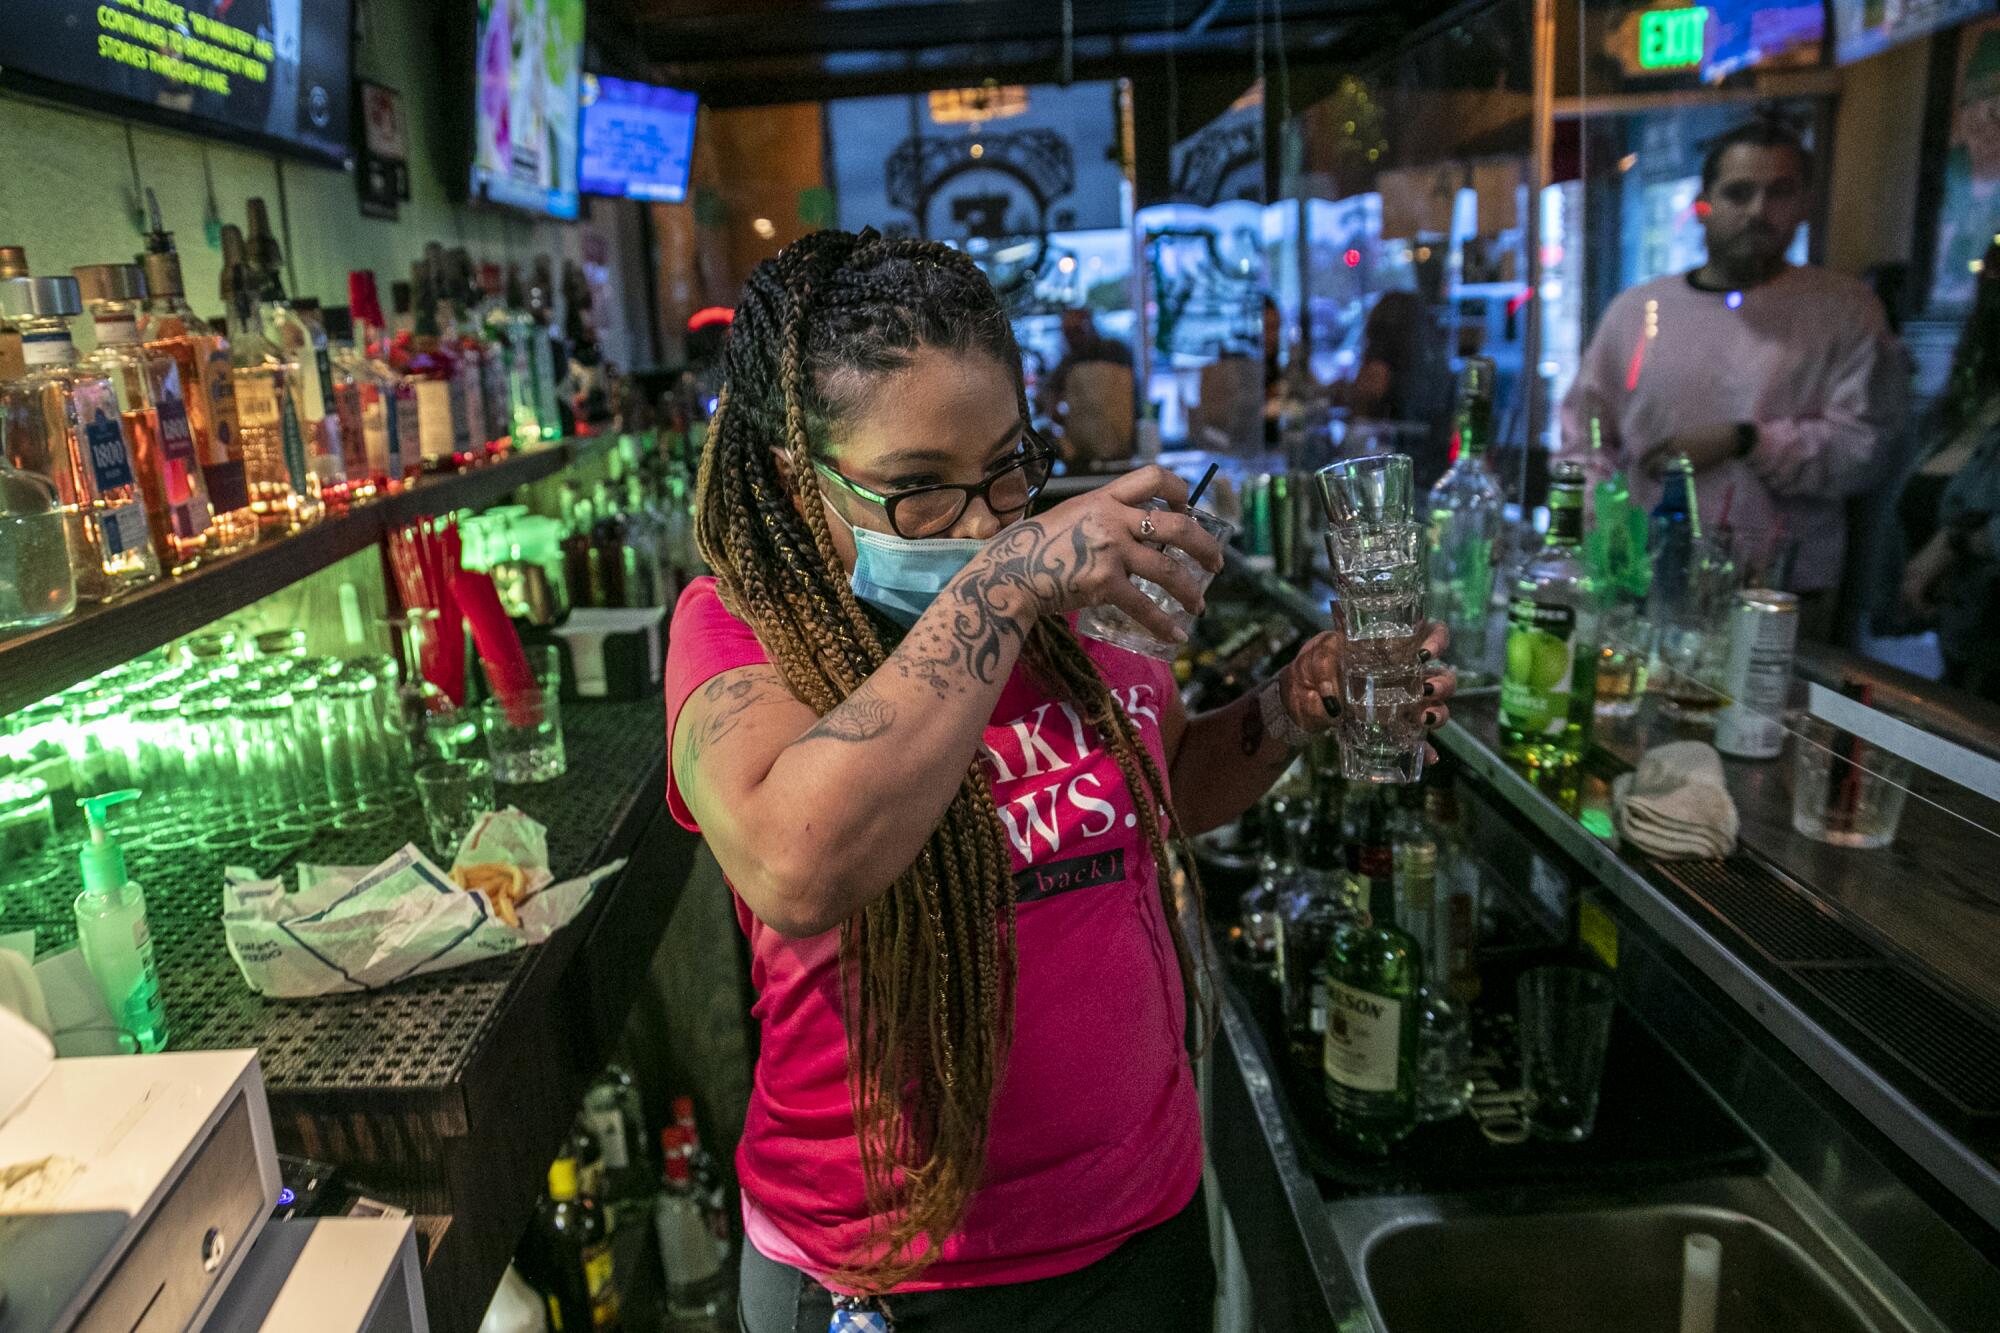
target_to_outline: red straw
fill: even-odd
[[[471,628],[473,640],[496,697],[514,726],[526,726],[533,721],[533,693],[538,687],[517,632],[501,604],[493,580],[487,572],[458,572],[453,581],[454,596]]]

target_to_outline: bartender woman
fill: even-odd
[[[1164,546],[1218,569],[1222,551],[1183,514],[1185,483],[1149,466],[1029,519],[1050,455],[1028,424],[1018,349],[998,298],[968,258],[936,244],[824,231],[796,243],[752,274],[728,343],[724,389],[701,465],[698,539],[715,576],[689,586],[672,619],[667,684],[672,813],[704,836],[732,886],[751,949],[762,1047],[737,1162],[747,1234],[739,1308],[749,1333],[843,1328],[920,1331],[1206,1329],[1215,1284],[1199,1187],[1202,1150],[1184,1007],[1198,958],[1162,868],[1169,842],[1231,821],[1260,797],[1307,739],[1335,723],[1340,638],[1322,634],[1260,692],[1195,718],[1183,711],[1167,664],[1076,635],[1071,612],[1108,602],[1166,639],[1180,636],[1129,577],[1143,574],[1198,611],[1203,598]],[[1442,724],[1453,677],[1431,667],[1425,722]]]

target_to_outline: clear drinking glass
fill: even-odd
[[[1616,1000],[1611,982],[1601,974],[1577,967],[1551,966],[1529,970],[1518,979],[1519,1030],[1525,1111],[1531,1133],[1540,1138],[1566,1142],[1582,1141],[1592,1133]]]
[[[1158,660],[1172,661],[1180,651],[1181,643],[1161,640],[1118,607],[1108,604],[1086,607],[1077,617],[1078,632]],[[1134,574],[1130,580],[1151,601],[1163,611],[1184,634],[1190,633],[1196,617],[1160,585]],[[1201,529],[1225,545],[1237,529],[1231,521],[1198,507],[1186,511]],[[1169,545],[1162,547],[1168,557],[1187,569],[1203,592],[1215,576],[1179,547]],[[1153,500],[1144,507],[1163,512],[1171,508],[1163,501]]]
[[[1801,834],[1832,845],[1861,849],[1881,849],[1894,843],[1914,767],[1904,758],[1842,731],[1818,716],[1803,715],[1793,718],[1793,827]]]
[[[478,709],[480,731],[485,737],[495,780],[510,784],[543,782],[562,775],[567,769],[561,722],[560,685],[560,649],[554,645],[529,645],[524,650],[536,684],[527,690],[497,695]]]
[[[1411,465],[1408,456],[1394,453],[1343,460],[1321,470],[1316,477],[1330,523],[1325,536],[1345,634],[1339,732],[1342,777],[1383,784],[1419,781],[1424,763],[1423,670],[1418,654],[1424,614],[1423,528],[1412,520]]]
[[[433,849],[440,860],[449,862],[480,816],[496,808],[491,768],[485,760],[468,758],[434,762],[418,769],[415,776]]]

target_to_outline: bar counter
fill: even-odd
[[[1991,872],[2000,844],[1970,797],[1946,794],[1927,776],[1913,784],[1918,796],[1947,800],[1955,813],[1912,798],[1892,849],[1856,852],[1815,843],[1791,830],[1790,758],[1725,764],[1742,823],[1740,851],[1723,861],[1660,863],[1600,837],[1537,790],[1498,753],[1496,693],[1461,695],[1436,743],[1462,784],[1491,814],[1476,844],[1488,875],[1568,929],[1586,912],[1585,942],[1612,953],[1622,1008],[1644,1030],[1755,1143],[1756,1161],[1731,1168],[1745,1190],[1770,1182],[1827,1233],[1842,1236],[1839,1257],[1904,1314],[1919,1304],[1944,1329],[1989,1329],[2000,1292],[2000,1050],[2000,961],[1986,945],[2000,926],[2000,884]],[[1309,1139],[1312,1107],[1266,1038],[1256,997],[1239,977],[1221,986],[1222,1024],[1210,1071],[1209,1146],[1265,1330],[1382,1327],[1366,1280],[1368,1187],[1331,1182]],[[1232,557],[1232,580],[1307,631],[1325,625],[1324,603]],[[1485,1203],[1500,1212],[1601,1203],[1605,1190],[1553,1178],[1489,1191]],[[1631,760],[1615,734],[1591,758],[1580,814],[1604,828],[1610,778]],[[1837,677],[1842,664],[1820,657],[1807,675]],[[1413,1203],[1426,1216],[1445,1190]],[[1609,1191],[1637,1203],[1640,1184]]]

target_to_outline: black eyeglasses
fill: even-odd
[[[1055,452],[1032,427],[1025,428],[1016,453],[1002,467],[977,484],[941,484],[911,488],[884,495],[855,482],[824,461],[815,463],[819,470],[848,491],[883,508],[893,532],[906,539],[934,537],[955,527],[974,497],[982,499],[997,517],[1007,518],[1025,511],[1045,486],[1051,471]]]

